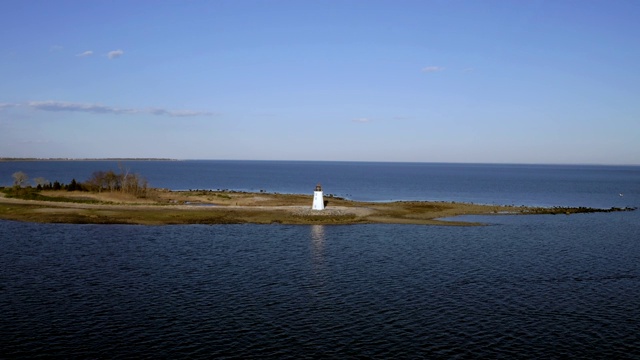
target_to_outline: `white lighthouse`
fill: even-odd
[[[318,184],[315,189],[314,194],[313,202],[312,206],[312,210],[324,210],[324,206],[323,193],[322,188],[320,184]]]

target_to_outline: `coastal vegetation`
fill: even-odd
[[[36,186],[35,190],[57,190],[76,191],[99,192],[105,191],[132,194],[138,197],[146,197],[148,189],[148,183],[146,179],[137,173],[131,173],[128,168],[120,165],[120,172],[117,173],[112,170],[106,171],[97,171],[93,173],[89,179],[84,182],[79,182],[74,178],[67,184],[57,181],[51,182],[42,177],[32,179]],[[33,193],[29,184],[29,179],[27,174],[21,171],[13,173],[14,185],[12,191],[9,195],[13,197],[19,197],[23,194],[28,194]]]
[[[406,201],[382,203],[353,201],[336,197],[327,197],[327,207],[322,211],[311,210],[312,195],[240,192],[231,190],[207,190],[173,191],[149,187],[143,177],[121,168],[119,173],[111,171],[96,171],[89,179],[80,183],[73,178],[68,184],[37,179],[37,187],[28,186],[26,174],[16,175],[13,187],[0,188],[0,219],[48,223],[144,224],[149,225],[178,224],[237,224],[244,223],[267,224],[352,224],[383,223],[437,225],[478,225],[472,223],[440,219],[462,215],[509,214],[566,214],[636,210],[631,208],[598,209],[583,207],[555,207],[551,208],[518,206],[484,205],[448,202]]]

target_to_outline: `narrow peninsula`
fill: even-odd
[[[591,208],[569,208],[561,207],[549,208],[470,204],[449,202],[405,201],[380,203],[374,202],[360,202],[334,197],[325,198],[324,210],[312,210],[313,195],[258,193],[224,190],[226,191],[174,191],[151,188],[144,197],[121,192],[94,192],[61,190],[15,191],[15,188],[4,188],[0,193],[0,219],[44,223],[101,224],[131,224],[154,225],[185,224],[240,224],[244,223],[263,224],[367,224],[374,223],[440,225],[480,225],[475,223],[440,219],[464,215],[515,214],[566,214],[596,212],[627,211],[635,209],[627,208],[595,209]]]

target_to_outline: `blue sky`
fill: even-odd
[[[640,164],[640,1],[364,1],[188,1],[7,1],[0,5],[0,157],[162,157],[188,159],[325,160],[447,162]]]

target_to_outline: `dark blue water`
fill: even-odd
[[[640,358],[640,215],[639,211],[561,216],[487,216],[467,218],[492,225],[470,228],[402,225],[312,226],[254,225],[184,226],[128,226],[37,224],[0,221],[0,358],[60,357],[65,358],[368,358],[514,358]],[[375,183],[391,198],[420,198],[444,192],[488,200],[502,188],[508,197],[563,205],[577,200],[609,206],[638,206],[638,167],[473,166],[436,164],[300,163],[244,163],[231,162],[226,171],[209,167],[220,162],[203,162],[199,174],[218,174],[220,184],[241,173],[248,190],[266,182],[268,191],[299,192],[271,179],[289,178],[285,184],[322,181],[326,190],[334,179],[351,179],[358,183],[342,185],[355,198],[376,198]],[[195,176],[176,186],[166,186],[182,172],[200,162],[176,162],[157,173],[159,162],[137,171],[169,188],[189,188]],[[61,163],[60,175],[89,171],[81,163]],[[312,180],[316,169],[324,168],[333,178]],[[19,169],[36,178],[39,168]],[[380,178],[404,184],[401,190]],[[214,185],[194,188],[237,188],[232,186]],[[13,170],[2,163],[3,174]],[[524,179],[525,184],[514,184],[514,179]],[[394,176],[390,169],[396,169],[402,176]],[[380,176],[369,173],[379,168]]]
[[[84,182],[97,170],[120,172],[119,166],[144,176],[151,186],[176,190],[197,189],[226,189],[288,193],[311,193],[318,182],[322,183],[325,193],[366,201],[419,200],[454,201],[510,205],[615,207],[636,206],[640,203],[640,166],[514,165],[480,164],[396,163],[258,161],[125,161],[120,163],[113,161],[71,161],[55,162],[0,162],[0,185],[11,185],[13,172],[24,171],[31,179],[42,177],[51,181],[70,182],[72,178]]]

